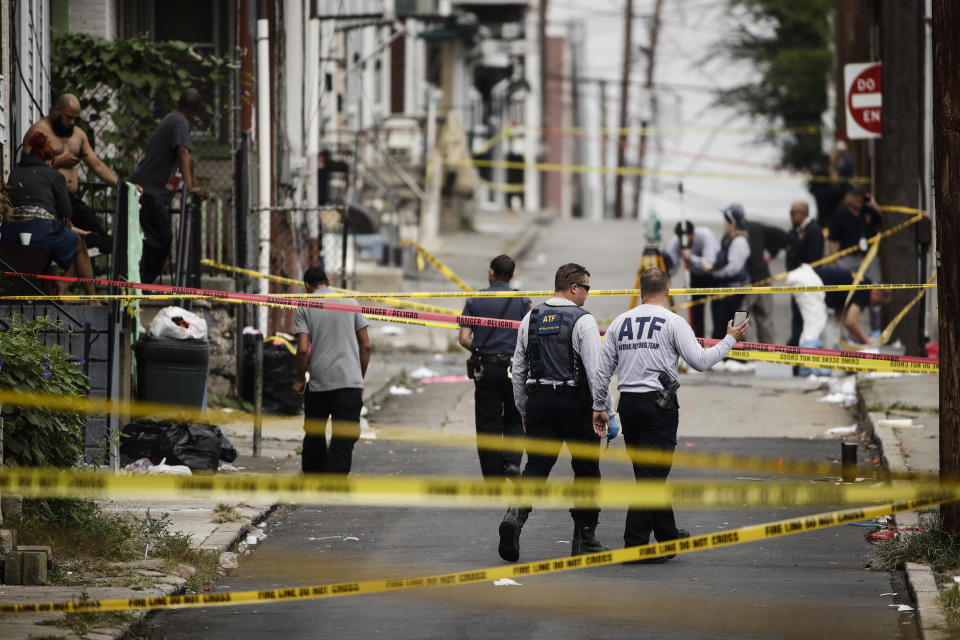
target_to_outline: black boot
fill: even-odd
[[[498,548],[498,552],[501,558],[510,562],[516,562],[519,558],[519,540],[522,524],[519,513],[519,508],[511,505],[508,509],[499,527],[499,532],[500,540]]]
[[[578,555],[596,553],[609,550],[610,549],[595,538],[595,526],[575,526],[572,543],[572,550],[571,555]]]

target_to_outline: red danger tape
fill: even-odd
[[[284,297],[157,284],[149,284],[41,274],[27,274],[8,272],[0,272],[9,276],[23,276],[48,280],[85,283],[101,286],[178,294],[189,296],[202,296],[215,299],[234,300],[258,304],[282,304],[291,306],[322,309],[403,319],[456,323],[460,325],[512,329],[519,329],[521,322],[512,320],[431,312],[335,302],[324,299]],[[913,363],[918,367],[938,366],[938,360],[917,357],[798,347],[748,342],[739,342],[735,348],[742,350],[786,354],[821,356],[827,358],[842,358],[903,363]],[[705,338],[697,338],[703,347],[710,347],[720,340]]]

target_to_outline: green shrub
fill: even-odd
[[[90,386],[89,379],[81,369],[86,363],[75,359],[58,346],[46,346],[40,336],[45,330],[64,331],[64,327],[42,316],[26,322],[17,315],[3,320],[8,329],[0,332],[0,388],[78,397],[86,396]],[[47,466],[70,467],[83,458],[85,418],[82,414],[58,412],[36,407],[27,408],[4,405],[2,412],[4,423],[3,435],[4,463],[9,466]]]

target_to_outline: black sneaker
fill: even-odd
[[[521,471],[519,465],[511,461],[505,461],[504,464],[504,476],[510,478],[517,479],[521,477]]]
[[[572,548],[571,555],[575,556],[600,552],[609,550],[609,548],[602,544],[595,536],[595,527],[590,526],[575,527],[572,543]]]
[[[501,558],[509,562],[516,562],[519,558],[519,539],[522,526],[519,520],[516,507],[510,507],[505,515],[499,527],[499,532],[500,540],[498,548],[498,552]]]

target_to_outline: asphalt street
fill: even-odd
[[[915,638],[913,614],[897,612],[898,604],[910,601],[899,575],[865,569],[870,557],[862,526],[841,527],[681,556],[663,565],[614,566],[526,578],[511,586],[484,584],[297,602],[162,612],[152,618],[153,631],[161,637],[262,638],[266,637],[447,638],[835,638],[840,637]],[[339,507],[296,505],[280,508],[268,522],[268,537],[213,589],[217,591],[279,588],[369,578],[421,576],[502,565],[496,550],[501,511]],[[683,376],[679,447],[774,459],[837,460],[840,441],[827,430],[856,421],[843,407],[816,402],[818,387],[795,379],[773,379],[727,373]],[[635,222],[569,220],[544,227],[534,247],[519,264],[514,286],[521,289],[551,289],[556,266],[572,260],[588,267],[594,288],[632,288],[643,243],[643,227]],[[369,416],[371,423],[430,427],[444,432],[473,433],[472,383],[411,385],[412,395],[394,396]],[[479,474],[476,452],[391,442],[381,436],[356,445],[353,471],[358,474]],[[566,510],[535,510],[521,536],[521,561],[568,556],[573,525]],[[826,507],[801,510],[773,509],[678,512],[678,524],[697,534],[830,510]],[[484,283],[488,259],[456,242],[439,257],[475,287]],[[464,352],[437,355],[427,346],[420,362],[440,375],[463,375]],[[597,536],[610,547],[621,547],[625,511],[609,510],[602,512]],[[604,324],[628,306],[624,298],[591,296],[585,306]],[[789,299],[778,295],[775,304],[779,341],[786,340]],[[409,327],[403,336],[374,335],[375,345],[390,340],[429,344]],[[603,464],[605,478],[632,478],[628,465]],[[569,458],[563,454],[554,471],[555,477],[570,478]],[[698,473],[748,482],[772,481],[766,477]],[[697,471],[675,469],[671,477],[696,477]],[[861,446],[862,461],[873,455]]]
[[[662,565],[612,566],[520,579],[518,585],[496,586],[492,583],[307,601],[160,612],[151,619],[153,633],[159,637],[262,638],[268,637],[443,638],[833,638],[838,637],[913,638],[912,616],[898,613],[896,603],[908,601],[897,574],[867,570],[869,551],[862,527],[844,526],[682,556]],[[268,520],[267,538],[212,590],[216,592],[310,585],[356,579],[417,576],[503,565],[496,552],[500,511],[293,505],[281,508]],[[459,432],[472,430],[472,383],[414,385],[413,395],[392,397],[371,419],[379,424],[415,425]],[[382,438],[357,444],[354,469],[357,474],[480,474],[475,451],[396,443]],[[839,454],[839,441],[829,438],[769,436],[727,437],[719,425],[716,437],[685,435],[682,423],[680,447],[769,458],[835,460]],[[535,510],[521,536],[521,561],[568,556],[573,525],[565,510]],[[830,506],[811,509],[742,509],[719,511],[678,510],[678,524],[698,534],[829,510]],[[610,547],[622,547],[623,510],[603,511],[597,536]],[[459,373],[461,358],[451,356],[429,365],[442,374]],[[696,420],[698,392],[683,400],[681,423]],[[605,478],[631,478],[629,466],[610,463],[602,467]],[[796,402],[813,402],[802,394],[783,392],[776,400],[786,412]],[[570,478],[569,458],[563,454],[554,471],[555,477]],[[713,473],[711,477],[737,478],[743,482],[773,481],[768,477]],[[695,477],[699,472],[675,469],[671,477]]]

